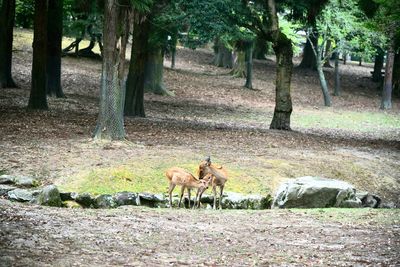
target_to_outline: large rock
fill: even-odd
[[[82,193],[80,194],[76,193],[72,193],[72,195],[71,195],[74,201],[81,205],[82,207],[87,208],[93,208],[96,206],[96,202],[95,201],[89,193]]]
[[[8,192],[13,190],[17,188],[16,187],[11,185],[5,184],[0,184],[0,196],[6,196]]]
[[[26,176],[17,176],[19,177],[15,177],[14,180],[15,185],[25,187],[35,187],[39,185],[39,181],[34,178]]]
[[[14,184],[14,177],[10,175],[1,175],[0,178],[0,184]]]
[[[371,194],[367,192],[358,191],[356,194],[357,198],[358,198],[361,200],[363,208],[364,207],[377,208],[380,206],[381,202],[381,198],[375,195]]]
[[[161,194],[140,193],[139,193],[138,197],[138,205],[152,207],[159,207],[166,203],[166,201],[165,197]]]
[[[12,190],[7,193],[8,197],[9,200],[21,202],[26,202],[33,201],[34,199],[34,195],[32,191],[25,189],[16,189]]]
[[[277,192],[272,205],[275,208],[315,208],[338,207],[361,207],[361,200],[356,197],[356,189],[350,184],[343,181],[318,177],[307,176],[287,181],[281,185]]]
[[[120,192],[116,194],[115,193],[114,198],[118,206],[129,205],[139,205],[139,197],[137,193],[127,192]]]
[[[95,198],[95,207],[98,208],[114,208],[118,206],[115,200],[112,195],[104,194],[102,195],[100,195]]]
[[[62,202],[58,188],[54,185],[51,185],[44,187],[41,192],[37,198],[37,204],[41,205],[57,207],[61,207],[62,206]]]
[[[265,197],[260,195],[245,195],[237,193],[231,192],[227,192],[225,196],[224,194],[222,201],[222,205],[221,203],[223,209],[267,209],[271,207],[271,202],[272,200],[270,196]],[[217,200],[217,204],[218,206],[218,202]]]

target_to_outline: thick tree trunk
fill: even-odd
[[[309,39],[307,38],[306,44],[303,51],[303,57],[301,62],[299,66],[300,68],[313,69],[315,70],[316,68],[316,58],[312,48],[312,46]],[[317,46],[318,38],[318,34],[313,34],[315,35],[311,35],[310,38],[315,48]]]
[[[385,69],[385,73],[383,90],[381,104],[380,108],[385,110],[387,109],[391,109],[392,107],[392,100],[391,102],[392,94],[392,88],[393,84],[392,81],[393,69],[395,53],[394,52],[394,41],[392,41],[392,43],[389,48],[387,52],[387,56]]]
[[[264,39],[260,37],[257,37],[255,41],[255,44],[253,56],[254,59],[265,60],[268,53],[269,52],[268,49],[267,41]]]
[[[121,41],[121,34],[120,30],[125,20],[119,20],[119,6],[112,0],[106,0],[104,6],[104,24],[103,28],[104,44],[101,82],[100,101],[100,105],[98,118],[96,128],[94,132],[94,138],[97,139],[120,140],[125,138],[124,122],[123,117],[123,80],[120,79],[121,75],[119,75],[120,65],[118,65],[124,62],[120,62],[120,50],[118,46]]]
[[[372,74],[372,80],[375,82],[381,82],[382,80],[382,70],[384,63],[384,53],[383,49],[379,48],[377,48],[377,54],[375,55],[374,70]]]
[[[61,97],[65,97],[61,85],[61,50],[62,34],[63,22],[62,18],[63,5],[63,1],[49,1],[48,14],[47,35],[48,33],[47,52],[47,94],[51,96]]]
[[[124,113],[127,116],[132,116],[145,117],[144,104],[144,92],[145,70],[146,63],[148,56],[148,43],[150,27],[150,21],[145,15],[135,14],[133,25],[133,42],[131,52],[131,57],[126,87],[126,93]]]
[[[245,57],[245,52],[240,50],[239,49],[236,53],[236,59],[234,63],[233,69],[232,69],[231,73],[233,77],[242,78],[246,77],[246,73],[245,68],[246,70]]]
[[[400,96],[400,53],[397,53],[395,56],[394,60],[393,73],[393,79],[392,77],[393,83],[393,93],[397,95],[398,96]]]
[[[290,91],[291,79],[293,64],[292,60],[293,56],[293,50],[291,41],[282,33],[280,31],[279,38],[276,43],[273,47],[276,55],[277,68],[276,85],[276,91],[275,108],[272,123],[271,121],[270,129],[291,130],[290,125],[290,118],[292,111],[292,104]]]
[[[171,96],[175,94],[167,90],[164,84],[163,79],[163,73],[164,65],[163,67],[164,58],[161,47],[159,47],[149,52],[148,55],[145,68],[145,79],[144,88],[145,92],[149,92],[160,95],[167,95]]]
[[[335,80],[334,95],[336,96],[340,96],[341,92],[340,76],[339,67],[339,55],[336,51],[335,56]]]
[[[47,18],[48,0],[35,0],[34,30],[33,49],[32,73],[31,76],[31,89],[29,101],[28,105],[28,109],[38,109],[47,110],[48,108],[46,95],[47,81],[46,73],[47,73],[46,65],[47,57]]]
[[[12,88],[16,86],[11,74],[12,64],[12,52],[13,34],[13,30],[15,15],[15,0],[3,0],[0,12],[0,75],[0,88]]]
[[[251,42],[249,42],[245,44],[245,54],[246,72],[246,80],[245,87],[251,89],[253,89],[252,83],[252,79],[253,73],[252,75],[253,69],[253,43]]]
[[[228,68],[232,68],[233,66],[233,58],[232,51],[229,49],[217,38],[215,42],[214,50],[215,54],[215,56],[213,62],[214,65],[220,67]]]

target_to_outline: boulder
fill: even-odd
[[[361,200],[356,197],[356,189],[350,184],[343,181],[318,177],[306,176],[308,177],[302,177],[284,182],[279,188],[273,202],[272,207],[277,208],[315,208],[338,207],[361,207]]]
[[[120,192],[116,194],[115,193],[114,198],[118,206],[129,205],[139,205],[139,197],[137,193],[127,192]]]
[[[39,185],[39,181],[31,177],[25,176],[17,176],[19,177],[15,177],[14,180],[15,185],[25,187],[35,187]]]
[[[237,193],[231,192],[227,192],[224,196],[222,200],[222,204],[221,204],[223,209],[267,209],[271,207],[271,204],[272,200],[271,196],[264,196],[252,194],[253,195],[245,195]],[[218,201],[217,204],[218,206]]]
[[[98,208],[114,208],[118,206],[113,196],[108,194],[102,194],[104,195],[100,195],[95,198],[95,207]]]
[[[0,178],[0,184],[14,184],[14,177],[10,175],[1,175]]]
[[[71,196],[75,193],[67,192],[60,192],[60,197],[62,201],[70,201],[74,200],[73,196]]]
[[[377,208],[380,206],[381,202],[381,198],[375,195],[373,195],[367,192],[360,191],[356,193],[357,198],[358,198],[361,200],[363,208],[364,207]]]
[[[37,204],[41,205],[57,207],[61,207],[62,206],[62,202],[58,188],[54,185],[49,185],[45,187],[44,187],[39,195],[38,194],[37,200]]]
[[[74,201],[75,201],[83,207],[86,208],[94,208],[96,204],[95,200],[92,197],[89,193],[82,193],[80,194],[76,193],[72,193],[71,195]]]
[[[139,198],[138,205],[152,207],[157,207],[161,204],[165,204],[166,200],[167,201],[163,195],[161,194],[140,193],[139,193]]]
[[[0,184],[0,196],[6,196],[8,192],[13,190],[17,188],[16,187],[11,185],[5,184]]]
[[[8,191],[7,195],[9,200],[21,202],[27,202],[32,201],[34,200],[34,196],[32,191],[25,189],[13,189],[15,190]]]

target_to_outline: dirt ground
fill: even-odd
[[[178,210],[126,207],[110,210],[90,210],[53,208],[14,204],[0,199],[0,266],[395,266],[399,266],[400,237],[399,212],[395,210],[383,215],[391,222],[385,224],[377,223],[374,219],[378,213],[373,210],[364,210],[358,217],[353,214],[342,213],[340,217],[330,218],[331,214],[325,218],[307,214],[307,211],[274,210],[260,211],[242,211]]]
[[[167,97],[145,94],[146,118],[125,118],[127,141],[111,143],[92,142],[91,135],[96,123],[101,62],[79,58],[63,58],[62,85],[67,99],[49,98],[50,112],[31,112],[26,110],[30,89],[31,54],[29,48],[15,52],[13,70],[19,89],[0,89],[0,172],[37,176],[44,183],[56,183],[70,179],[88,170],[138,162],[149,164],[161,162],[198,162],[206,155],[211,155],[228,169],[240,168],[245,171],[258,170],[259,177],[272,193],[283,179],[309,175],[316,175],[347,180],[359,189],[378,194],[387,202],[400,206],[400,130],[396,128],[378,128],[373,131],[344,130],[333,127],[304,127],[293,120],[293,132],[268,130],[274,107],[274,61],[255,61],[254,91],[243,89],[243,79],[232,79],[227,70],[211,66],[211,51],[178,49],[177,70],[165,69],[165,84],[177,96]],[[365,222],[365,217],[348,222],[337,220],[323,220],[303,212],[281,211],[213,211],[156,210],[131,207],[112,210],[82,210],[60,209],[14,204],[0,199],[0,265],[31,266],[113,266],[129,266],[204,265],[208,266],[289,265],[345,266],[370,265],[399,266],[399,213],[395,210],[391,215],[394,220],[387,224]],[[327,116],[340,112],[355,111],[376,112],[379,102],[377,86],[369,81],[371,66],[349,65],[343,67],[343,96],[334,98],[334,108],[324,108],[316,74],[295,68],[292,89],[294,116],[323,113]],[[390,115],[400,115],[400,101],[396,97]],[[332,87],[332,70],[327,70],[328,81]],[[375,218],[375,211],[368,211],[365,216]]]

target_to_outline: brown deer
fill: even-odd
[[[213,209],[216,209],[216,188],[218,185],[220,189],[219,204],[219,209],[222,209],[221,203],[222,201],[223,191],[225,184],[228,179],[227,173],[225,169],[221,166],[218,166],[211,163],[211,161],[210,157],[207,157],[206,159],[201,162],[198,168],[198,175],[200,180],[210,176],[211,174],[211,183],[213,191],[214,197],[214,202]]]
[[[182,199],[185,190],[186,188],[188,192],[189,202],[189,209],[190,207],[190,197],[191,189],[197,188],[197,191],[195,201],[193,208],[200,206],[200,199],[205,190],[208,189],[211,178],[211,176],[206,177],[201,180],[196,179],[192,174],[181,168],[177,167],[173,167],[168,169],[165,174],[169,181],[169,188],[168,192],[169,194],[169,200],[170,208],[172,208],[172,193],[176,185],[181,185],[181,192],[178,207],[180,207]]]

